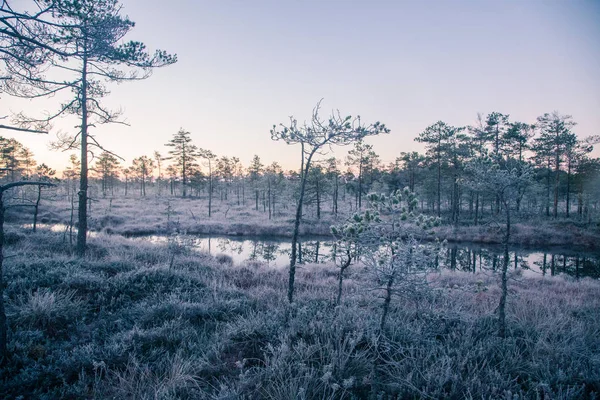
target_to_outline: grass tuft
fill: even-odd
[[[76,291],[67,291],[59,289],[54,291],[46,288],[42,288],[34,292],[27,293],[15,307],[14,314],[14,321],[16,325],[24,327],[28,329],[41,329],[52,335],[67,329],[70,324],[85,313],[84,302],[76,297]]]

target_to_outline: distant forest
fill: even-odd
[[[447,223],[480,223],[484,217],[498,214],[503,207],[495,195],[466,184],[470,179],[469,163],[485,157],[504,169],[518,172],[526,168],[534,172],[532,184],[518,194],[516,214],[520,217],[574,218],[587,222],[597,219],[600,196],[600,158],[589,157],[594,145],[599,142],[598,137],[578,138],[573,131],[575,124],[572,117],[555,112],[542,115],[532,124],[510,121],[509,115],[494,112],[478,116],[476,126],[454,127],[440,121],[426,128],[414,139],[425,144],[426,153],[403,152],[392,162],[384,163],[371,144],[356,142],[345,159],[324,158],[314,163],[308,174],[305,202],[308,212],[318,219],[322,214],[363,208],[366,194],[373,192],[384,193],[407,187],[419,195],[419,211],[439,216]],[[234,156],[218,156],[193,144],[190,132],[179,130],[166,144],[165,150],[137,157],[128,165],[115,154],[104,151],[91,161],[91,197],[154,196],[209,197],[215,201],[223,201],[264,211],[270,218],[296,201],[298,194],[299,170],[284,171],[276,161],[266,166],[257,154],[246,167]],[[0,137],[0,162],[3,182],[25,179],[62,181],[61,189],[68,198],[76,193],[80,162],[75,155],[70,155],[70,165],[63,171],[54,171],[43,163],[39,164],[30,150],[17,140]]]

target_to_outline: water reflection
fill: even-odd
[[[519,248],[512,247],[509,252],[510,262],[510,268],[516,270],[522,270],[524,275],[533,276],[540,276],[566,274],[577,278],[584,277],[600,278],[600,254],[589,252],[575,252],[571,250],[560,249],[542,250]],[[451,244],[443,251],[439,261],[439,267],[457,270],[475,272],[485,270],[500,271],[503,260],[502,247],[498,245],[483,246],[479,245]]]
[[[242,238],[198,236],[193,237],[177,238],[178,242],[183,243],[200,252],[206,252],[213,255],[222,254],[229,255],[236,264],[251,261],[261,262],[273,267],[288,267],[291,253],[291,244],[289,239],[263,238],[264,237]],[[325,263],[333,260],[333,245],[331,241],[320,239],[299,240],[297,251],[298,257],[298,263]],[[165,236],[150,236],[141,239],[156,242],[166,242],[170,239]]]
[[[600,278],[600,254],[591,252],[577,252],[565,249],[541,250],[513,247],[509,251],[511,269],[521,270],[525,276],[540,276],[566,274],[577,278],[586,277]],[[249,261],[261,262],[276,268],[283,268],[289,265],[291,244],[289,239],[284,239],[257,237],[217,237],[196,236],[184,238],[195,250],[209,253],[213,255],[226,254],[232,257],[234,263],[239,264]],[[457,244],[449,244],[436,259],[436,267],[471,272],[500,270],[503,262],[503,250],[501,245]],[[331,262],[334,258],[334,242],[321,238],[309,238],[298,242],[298,263],[322,263]],[[164,236],[152,236],[145,239],[157,242],[165,242],[169,239]]]

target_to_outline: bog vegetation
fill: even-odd
[[[155,399],[188,398],[226,399],[401,398],[597,398],[600,394],[600,284],[597,280],[557,277],[532,280],[511,269],[510,243],[581,245],[592,249],[599,244],[600,160],[589,156],[598,137],[578,138],[573,118],[554,111],[524,123],[497,112],[479,115],[474,126],[453,127],[439,120],[415,137],[425,145],[426,153],[402,153],[392,162],[383,163],[367,137],[390,132],[385,124],[335,113],[323,120],[318,103],[309,122],[273,125],[270,137],[299,147],[299,169],[286,171],[275,161],[267,165],[257,154],[247,166],[234,155],[218,155],[194,142],[193,133],[182,129],[165,138],[165,148],[127,160],[104,148],[89,128],[119,120],[119,115],[104,108],[99,100],[109,93],[97,77],[109,83],[148,78],[152,69],[174,63],[178,58],[162,50],[150,55],[142,43],[123,41],[134,23],[121,15],[118,1],[37,1],[37,12],[18,11],[5,0],[0,7],[0,94],[32,98],[51,96],[64,90],[74,94],[71,100],[43,118],[17,114],[3,129],[38,132],[49,131],[53,120],[70,113],[78,123],[74,136],[60,136],[57,148],[77,149],[63,172],[37,162],[23,140],[0,138],[0,398],[110,398]],[[194,252],[185,238],[161,244],[134,241],[126,235],[216,233],[231,235],[274,235],[292,238],[289,270],[280,272],[259,263],[234,264],[226,254],[215,258]],[[436,260],[445,239],[503,243],[504,255],[499,271],[471,274],[438,270]],[[333,235],[336,259],[328,265],[297,264],[297,239],[304,234]],[[351,146],[346,159],[326,157],[331,145]],[[52,80],[57,70],[73,79]]]

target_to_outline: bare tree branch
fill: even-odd
[[[11,130],[26,132],[37,133],[47,134],[48,132],[46,131],[30,129],[12,126],[9,126],[0,124],[0,129],[4,129]]]

